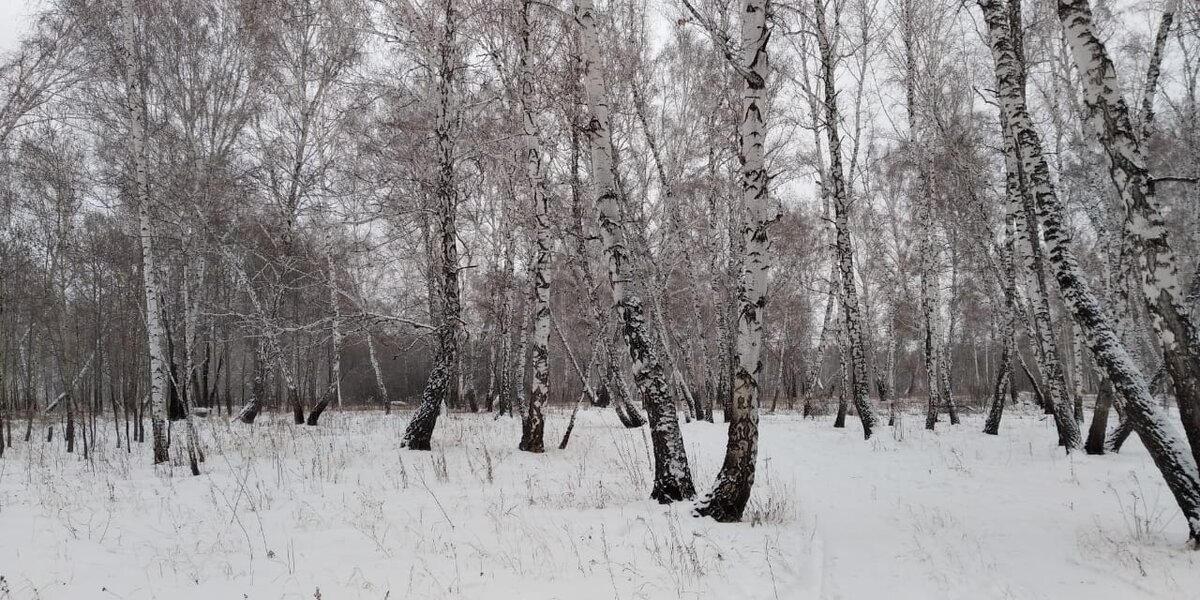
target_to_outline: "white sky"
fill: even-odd
[[[39,0],[0,0],[0,52],[5,52],[15,49],[22,33],[28,25],[29,15],[35,11],[36,7],[40,4]]]

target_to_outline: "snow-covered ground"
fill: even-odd
[[[1053,424],[1037,414],[1007,415],[999,437],[984,436],[976,416],[928,434],[915,416],[865,443],[853,418],[846,430],[788,415],[763,416],[759,474],[748,522],[728,525],[692,518],[686,505],[663,507],[647,500],[650,474],[648,432],[623,430],[609,411],[586,411],[568,449],[533,456],[515,451],[520,423],[483,415],[452,415],[440,419],[433,453],[401,451],[399,441],[406,417],[373,413],[328,413],[318,428],[298,427],[270,414],[252,428],[218,419],[199,420],[208,455],[201,477],[190,477],[185,467],[153,468],[147,449],[115,450],[107,424],[90,464],[54,445],[17,443],[0,462],[0,599],[291,599],[512,598],[533,599],[736,598],[1085,598],[1195,598],[1200,586],[1200,553],[1185,549],[1185,531],[1172,499],[1135,438],[1120,455],[1065,457],[1055,446]],[[683,427],[698,487],[709,486],[723,456],[724,425],[691,422]],[[556,447],[566,415],[554,413],[547,430]]]

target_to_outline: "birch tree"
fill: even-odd
[[[431,439],[442,404],[457,396],[459,355],[458,336],[461,306],[459,291],[459,267],[457,229],[458,195],[455,180],[455,138],[457,123],[453,94],[454,79],[458,66],[456,39],[458,32],[457,10],[453,0],[444,0],[441,11],[442,31],[437,44],[435,137],[437,148],[437,171],[435,189],[437,205],[440,258],[440,290],[441,312],[435,361],[418,408],[404,434],[402,446],[415,450],[430,450]]]
[[[1081,330],[1092,353],[1124,400],[1126,416],[1138,434],[1164,478],[1186,519],[1191,540],[1200,543],[1200,475],[1197,471],[1197,464],[1151,394],[1149,386],[1112,327],[1111,317],[1102,307],[1086,278],[1082,274],[1072,249],[1070,236],[1064,228],[1063,215],[1042,149],[1040,137],[1033,127],[1020,88],[1020,66],[1014,54],[1007,12],[998,0],[979,0],[988,32],[988,41],[993,57],[998,95],[1004,123],[1011,137],[1010,152],[1014,152],[1029,194],[1035,199],[1040,223],[1047,246],[1049,260],[1069,311]]]
[[[161,321],[160,294],[154,251],[155,229],[151,211],[151,194],[145,142],[146,115],[140,83],[141,77],[135,39],[135,0],[122,0],[121,14],[122,22],[121,36],[127,110],[129,118],[128,146],[130,157],[133,194],[137,207],[141,248],[146,330],[149,359],[149,395],[150,399],[154,463],[159,464],[169,461],[166,427],[167,396],[166,389],[167,383],[163,325]]]
[[[599,230],[616,312],[632,363],[634,381],[646,407],[654,450],[655,476],[651,498],[666,503],[693,498],[695,492],[674,402],[670,398],[669,386],[646,324],[642,301],[629,286],[630,263],[622,229],[614,159],[609,103],[600,69],[601,54],[594,6],[592,0],[576,0],[574,7],[581,43],[584,87],[590,114],[587,130],[591,159],[591,179],[595,194]]]
[[[1200,338],[1186,302],[1175,251],[1172,247],[1160,205],[1156,197],[1155,182],[1147,167],[1143,145],[1153,119],[1153,106],[1165,42],[1179,4],[1178,0],[1168,0],[1152,52],[1142,105],[1144,123],[1141,137],[1135,129],[1128,105],[1122,93],[1115,65],[1095,31],[1090,4],[1087,0],[1057,0],[1057,12],[1082,81],[1083,102],[1109,160],[1109,174],[1125,208],[1124,232],[1129,239],[1141,268],[1140,286],[1144,302],[1173,385],[1185,433],[1190,443],[1194,459],[1200,463]]]
[[[850,365],[850,380],[854,405],[859,415],[866,440],[871,437],[876,422],[875,411],[870,399],[860,309],[849,226],[850,197],[842,162],[842,141],[839,129],[841,119],[837,98],[835,71],[837,52],[826,15],[828,0],[815,0],[815,25],[822,70],[822,75],[825,128],[828,141],[830,186],[835,214],[836,243],[842,313],[848,337]]]
[[[744,253],[738,291],[737,363],[734,374],[732,405],[725,458],[714,488],[697,504],[696,513],[720,521],[740,521],[747,505],[754,480],[758,443],[758,414],[761,402],[762,350],[762,331],[767,301],[767,279],[772,260],[767,230],[774,218],[769,200],[765,145],[767,133],[767,80],[770,73],[768,46],[770,31],[768,24],[770,3],[763,0],[748,0],[742,3],[741,42],[742,55],[735,63],[728,38],[685,0],[684,4],[698,21],[704,24],[744,81],[739,129],[739,160],[742,170],[742,203],[745,210],[745,220],[741,225]]]
[[[535,257],[533,267],[534,298],[532,344],[533,380],[529,402],[523,415],[520,450],[539,453],[544,451],[544,418],[543,409],[549,397],[550,387],[549,345],[550,339],[550,235],[549,194],[546,188],[543,157],[533,105],[533,93],[534,87],[531,12],[533,0],[521,0],[519,41],[520,49],[518,84],[522,123],[522,148],[525,155],[526,175],[536,223]]]

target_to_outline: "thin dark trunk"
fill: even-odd
[[[1109,381],[1105,380],[1101,385],[1096,399],[1096,403],[1084,448],[1086,453],[1090,455],[1101,455],[1105,453],[1106,430],[1109,412],[1113,402],[1113,387]]]

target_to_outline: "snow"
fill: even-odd
[[[925,432],[914,414],[865,443],[852,425],[835,430],[828,419],[803,421],[796,415],[762,415],[759,474],[748,516],[757,522],[726,525],[691,517],[689,503],[662,506],[650,501],[649,433],[621,428],[610,411],[582,410],[568,450],[535,455],[514,451],[521,433],[518,419],[452,414],[440,418],[432,453],[399,449],[407,416],[332,411],[318,428],[293,426],[288,415],[263,415],[254,427],[213,418],[196,420],[208,457],[202,477],[189,477],[186,467],[150,466],[150,449],[114,450],[110,423],[99,423],[99,444],[90,463],[45,439],[45,428],[31,446],[17,440],[0,465],[0,598],[341,599],[360,598],[916,598],[1184,598],[1200,584],[1200,554],[1186,549],[1186,529],[1171,496],[1136,438],[1119,455],[1066,457],[1057,446],[1053,421],[1034,413],[1006,413],[999,437],[981,435],[983,415],[965,415],[963,425]],[[699,488],[706,491],[721,464],[725,425],[691,422],[681,425]],[[555,446],[569,413],[548,411],[547,447]]]

